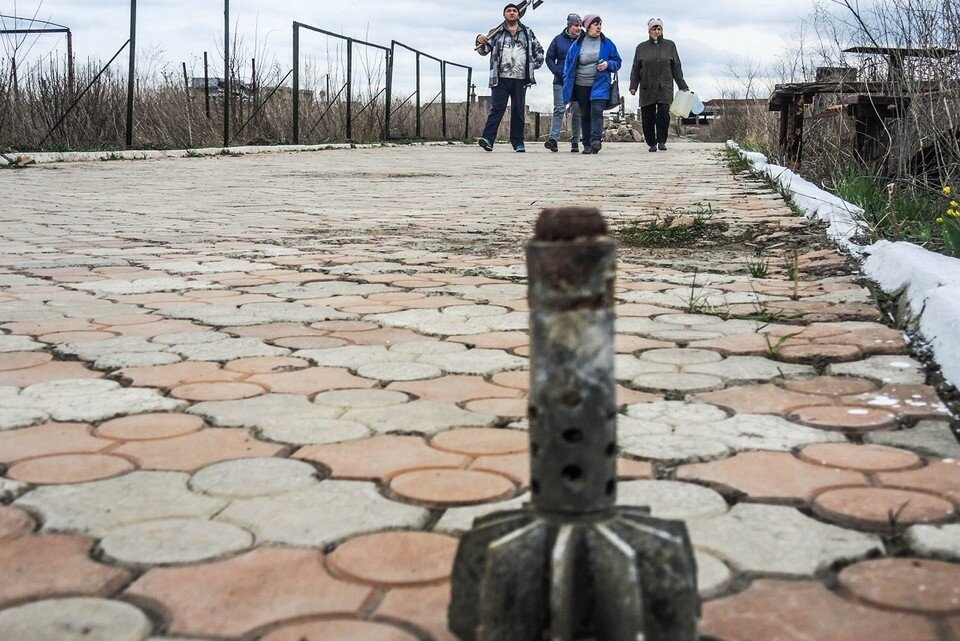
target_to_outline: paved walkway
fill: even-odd
[[[525,415],[528,355],[522,245],[540,208],[585,200],[597,204],[615,227],[642,217],[711,215],[706,238],[685,249],[622,250],[618,299],[620,503],[652,506],[655,515],[687,520],[698,555],[706,635],[725,641],[957,641],[960,634],[960,449],[949,431],[949,415],[899,333],[886,327],[871,297],[819,232],[760,184],[730,172],[719,146],[679,144],[663,155],[632,145],[608,145],[598,158],[544,152],[484,154],[473,147],[373,149],[223,158],[65,164],[0,173],[0,544],[0,640],[137,641],[152,639],[440,641],[452,639],[446,628],[447,579],[459,535],[478,514],[522,504],[528,493]]]

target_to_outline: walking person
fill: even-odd
[[[481,56],[491,55],[490,66],[491,110],[479,144],[485,151],[492,151],[495,140],[509,100],[511,110],[510,131],[510,142],[515,152],[524,152],[525,120],[525,97],[527,88],[535,83],[534,71],[542,66],[544,61],[544,51],[533,31],[520,22],[520,13],[517,4],[506,4],[503,11],[504,23],[499,33],[489,40],[486,35],[478,35],[475,41]]]
[[[567,18],[567,27],[553,39],[546,53],[546,64],[554,75],[553,90],[554,108],[550,135],[544,146],[552,152],[557,152],[559,139],[567,104],[563,99],[564,71],[567,53],[572,45],[579,37],[582,31],[582,19],[578,14],[572,13]],[[571,152],[578,153],[581,134],[581,117],[578,103],[573,101],[570,105],[571,119]]]
[[[613,74],[621,68],[622,60],[614,43],[602,33],[602,21],[599,15],[589,14],[582,19],[584,32],[571,46],[566,59],[564,73],[563,100],[567,102],[574,100],[578,103],[581,114],[581,126],[584,145],[583,154],[598,154],[602,148],[603,126],[603,114],[611,94]]]
[[[674,42],[663,38],[663,21],[658,18],[651,18],[648,22],[649,39],[637,45],[631,76],[630,91],[631,95],[636,95],[639,88],[641,114],[643,133],[649,152],[665,151],[670,121],[669,109],[673,99],[673,87],[674,81],[682,91],[690,91],[683,77],[681,62]]]

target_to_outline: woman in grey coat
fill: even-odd
[[[666,143],[670,121],[669,107],[673,99],[673,87],[674,81],[681,90],[688,91],[689,88],[683,77],[681,62],[674,42],[663,38],[663,21],[658,18],[653,18],[648,21],[649,39],[637,45],[631,76],[630,93],[635,96],[639,88],[643,133],[650,152],[666,149]]]

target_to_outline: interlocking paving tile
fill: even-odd
[[[875,432],[866,434],[864,440],[869,443],[883,444],[900,447],[914,451],[922,455],[943,458],[960,458],[960,443],[951,431],[948,423],[940,421],[920,421],[917,425],[911,428],[894,432]]]
[[[742,493],[755,501],[783,503],[801,503],[812,499],[826,489],[843,486],[867,486],[867,478],[862,474],[848,470],[818,466],[800,460],[786,452],[745,452],[721,461],[686,465],[677,470],[677,479],[697,481]]]
[[[919,616],[877,609],[839,597],[817,582],[762,579],[756,581],[745,591],[731,597],[709,602],[704,607],[701,634],[724,641],[756,641],[760,639],[781,639],[785,641],[831,641],[835,639],[854,641],[938,641],[940,637],[934,622]]]
[[[95,379],[63,380],[32,385],[21,392],[20,398],[46,413],[53,419],[59,421],[99,421],[121,415],[153,411],[172,411],[181,409],[186,406],[185,402],[163,397],[153,389],[133,388],[123,388],[114,381]]]
[[[127,442],[112,451],[136,462],[141,469],[191,471],[217,462],[227,460],[276,455],[284,450],[284,445],[263,442],[248,434],[246,430],[208,428],[197,432],[165,439]]]
[[[747,572],[761,572],[795,576],[809,576],[837,561],[856,559],[883,549],[879,538],[825,524],[810,518],[789,507],[740,503],[728,512],[717,517],[689,520],[688,525],[694,545],[712,553],[730,563],[734,568]]]
[[[385,480],[405,471],[418,469],[443,467],[460,468],[468,462],[469,458],[463,454],[447,452],[427,445],[420,436],[377,435],[371,438],[327,445],[304,446],[293,455],[297,458],[315,462],[331,470],[332,478],[354,480]]]
[[[117,478],[72,485],[41,487],[18,499],[14,504],[35,510],[43,516],[44,528],[100,535],[112,529],[133,523],[165,518],[208,517],[220,511],[225,505],[224,501],[191,493],[187,487],[188,476],[182,473],[137,471]]]
[[[367,641],[418,641],[418,637],[396,626],[383,622],[348,619],[323,619],[316,621],[286,625],[272,631],[262,637],[262,641],[354,641],[360,639]]]
[[[137,523],[112,530],[100,541],[99,546],[105,558],[129,565],[165,565],[194,563],[241,551],[251,546],[254,540],[254,535],[243,529],[227,523],[196,519],[171,519]]]
[[[90,453],[99,452],[113,446],[114,442],[106,438],[99,438],[91,435],[91,429],[89,425],[78,423],[46,423],[41,425],[21,429],[0,432],[0,462],[11,463],[17,460],[66,453]]]
[[[261,548],[231,559],[177,568],[152,569],[142,576],[124,592],[124,596],[134,601],[159,602],[170,617],[169,632],[176,635],[189,635],[238,638],[270,624],[310,615],[356,613],[371,592],[370,588],[335,579],[325,571],[323,555],[315,551],[271,548]]]
[[[502,475],[490,472],[472,470],[440,469],[415,470],[399,474],[391,479],[390,488],[396,494],[406,499],[420,503],[436,505],[463,505],[502,499],[514,493],[516,489],[514,483]]]
[[[957,513],[956,506],[944,498],[910,490],[870,487],[866,488],[844,488],[828,490],[818,495],[813,504],[814,512],[826,519],[849,527],[886,532],[891,532],[918,523],[939,523],[952,519]]]
[[[123,587],[131,577],[128,572],[92,561],[88,556],[94,541],[85,537],[60,534],[47,534],[38,536],[24,536],[0,544],[0,608],[23,602],[73,594],[91,596],[110,596]]]
[[[241,498],[274,495],[313,487],[319,481],[316,469],[306,463],[278,458],[247,458],[216,463],[203,468],[190,477],[189,487],[195,491],[226,498]]]
[[[258,541],[300,546],[323,546],[330,542],[373,529],[390,528],[416,528],[424,525],[429,516],[427,509],[382,498],[372,483],[353,481],[327,480],[314,487],[280,495],[235,500],[227,508],[217,515],[217,519],[239,525],[254,532]]]
[[[17,538],[32,531],[36,525],[32,517],[26,512],[20,509],[7,506],[0,505],[0,543],[12,540]]]
[[[136,414],[106,421],[93,431],[96,436],[126,441],[138,441],[170,438],[196,432],[204,427],[204,422],[200,417],[176,413],[147,413],[145,414]]]
[[[434,582],[445,579],[450,575],[458,543],[456,538],[435,533],[398,531],[379,533],[362,536],[349,540],[328,555],[327,562],[332,573],[336,576],[376,586],[407,586]]]
[[[136,469],[136,465],[124,457],[108,454],[62,454],[35,458],[18,462],[9,468],[6,473],[9,478],[33,484],[60,484],[81,483],[94,480],[114,477]]]
[[[960,566],[942,561],[904,558],[890,558],[865,561],[843,569],[838,576],[839,586],[867,603],[888,609],[939,615],[954,615],[960,613]]]
[[[905,534],[905,538],[911,550],[918,554],[929,556],[935,556],[956,561],[960,560],[960,524],[954,524],[941,526],[917,525],[909,528]]]
[[[96,598],[73,597],[46,599],[0,611],[0,639],[29,639],[33,641],[144,641],[151,633],[153,626],[145,614],[134,606],[119,601]]]

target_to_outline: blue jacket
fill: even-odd
[[[597,72],[591,92],[591,100],[609,100],[612,77],[622,66],[622,59],[612,41],[601,33],[600,59],[608,62],[608,70],[601,72]],[[573,43],[568,52],[565,63],[564,72],[563,101],[568,103],[572,101],[576,77],[576,71],[583,40],[587,36],[583,34]]]
[[[546,63],[551,72],[554,74],[554,85],[562,85],[564,82],[564,72],[566,57],[569,50],[573,43],[577,40],[578,36],[571,36],[566,29],[554,38],[549,47],[546,54]]]

